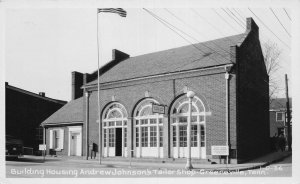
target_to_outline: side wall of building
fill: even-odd
[[[258,28],[253,29],[243,43],[237,50],[237,88],[237,97],[238,107],[237,111],[238,125],[237,133],[238,145],[238,159],[241,161],[259,156],[268,152],[269,150],[269,136],[270,132],[269,117],[269,80],[265,69],[263,57],[258,35]]]
[[[32,147],[35,151],[38,150],[38,145],[42,144],[42,140],[37,140],[36,135],[37,133],[36,128],[38,128],[41,122],[42,122],[52,114],[64,105],[62,104],[53,102],[26,94],[15,90],[6,88],[6,100],[5,104],[6,122],[6,134],[11,135],[24,141],[24,146],[28,147]]]

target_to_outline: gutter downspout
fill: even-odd
[[[89,152],[89,101],[88,103],[89,99],[89,92],[85,92],[86,100],[86,120],[85,118],[86,126],[86,160],[88,160]]]
[[[44,125],[43,128],[43,145],[46,145],[46,129]],[[45,163],[46,150],[46,146],[44,150],[43,148],[43,160]]]
[[[229,164],[230,162],[229,158],[230,154],[230,130],[229,126],[230,118],[229,99],[229,84],[230,76],[230,72],[233,66],[234,65],[226,65],[225,67],[225,71],[226,89],[226,118],[225,123],[226,139],[226,146],[228,146],[228,155],[226,157],[226,164]]]

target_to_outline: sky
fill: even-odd
[[[258,7],[253,7],[249,10],[247,6],[231,7],[224,6],[223,9],[214,6],[210,7],[193,6],[181,8],[167,7],[156,8],[147,6],[147,9],[187,34],[191,37],[184,36],[189,42],[179,36],[145,11],[142,6],[133,8],[124,8],[127,12],[127,17],[121,17],[116,14],[106,13],[97,14],[97,7],[57,7],[49,6],[37,8],[31,6],[23,8],[10,7],[5,9],[4,28],[5,41],[4,48],[5,81],[14,86],[36,93],[45,92],[48,97],[67,101],[71,100],[71,72],[76,71],[84,73],[91,73],[97,69],[97,35],[99,42],[100,66],[111,60],[112,49],[118,49],[130,55],[135,56],[168,49],[237,34],[245,32],[246,17],[252,17],[260,28],[260,40],[262,44],[269,40],[275,43],[281,51],[280,62],[281,67],[276,74],[281,90],[276,96],[285,98],[284,89],[284,74],[291,75],[291,38],[288,34],[293,34],[292,26],[293,12],[292,7],[275,6],[271,8],[280,21],[279,22],[270,9],[270,5]]]

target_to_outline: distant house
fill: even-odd
[[[286,100],[287,102],[286,98],[276,98],[271,100],[270,109],[270,137],[274,137],[273,136],[282,134],[286,136],[287,134],[287,116]],[[290,110],[292,113],[292,100],[290,97],[289,101],[290,103]]]
[[[73,73],[72,84],[74,97],[68,104],[45,120],[42,124],[46,131],[47,155],[54,151],[58,155],[70,155],[87,156],[93,148],[89,145],[97,145],[97,157],[127,157],[161,159],[178,159],[187,157],[187,123],[189,119],[189,104],[192,100],[191,135],[191,155],[193,159],[219,159],[211,149],[217,146],[227,146],[228,141],[231,163],[237,163],[269,153],[269,79],[264,62],[259,37],[259,29],[252,18],[247,18],[247,29],[244,33],[192,45],[131,57],[127,54],[117,50],[113,50],[112,61],[100,68],[100,92],[98,88],[97,72],[87,74]],[[196,96],[187,98],[187,91],[193,91]],[[98,91],[100,98],[100,114],[98,114]]]
[[[38,145],[43,143],[43,130],[39,124],[67,103],[66,101],[59,100],[46,97],[44,91],[37,94],[9,85],[6,81],[5,86],[5,114],[6,112],[5,120],[6,134],[14,137],[23,141],[24,146],[30,148],[35,154],[38,149]]]

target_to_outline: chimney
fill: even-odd
[[[93,75],[86,73],[84,74],[83,75],[83,85],[84,85],[88,83],[94,79],[91,77]]]
[[[72,74],[72,84],[71,88],[72,88],[71,94],[72,98],[71,100],[74,100],[83,96],[83,89],[81,89],[81,87],[83,84],[83,74],[79,72],[75,71],[73,71]]]
[[[120,61],[126,59],[130,57],[129,55],[116,49],[113,49],[112,52],[112,60],[115,60]]]
[[[45,92],[39,92],[39,96],[45,97]]]
[[[247,25],[246,26],[246,32],[249,33],[247,32],[252,32],[256,34],[258,37],[259,29],[259,28],[253,19],[250,17],[251,18],[247,18],[246,21]]]

